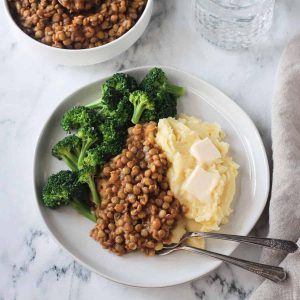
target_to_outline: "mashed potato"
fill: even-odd
[[[196,118],[185,115],[181,115],[176,119],[173,118],[161,119],[158,124],[158,132],[156,137],[156,141],[166,153],[168,159],[172,164],[168,172],[168,177],[171,189],[181,204],[186,206],[188,210],[183,221],[178,223],[173,233],[173,242],[178,241],[185,231],[214,231],[219,230],[220,225],[228,222],[228,217],[232,211],[231,205],[235,191],[235,181],[237,174],[238,165],[228,155],[229,145],[221,140],[226,136],[218,124],[207,123]],[[190,153],[190,148],[194,143],[208,137],[212,141],[222,156],[211,163],[206,163],[201,167],[207,171],[218,171],[221,177],[211,194],[211,201],[207,202],[202,202],[194,196],[183,189],[183,184],[194,169],[197,163],[194,157]],[[204,243],[203,239],[191,239],[191,244],[198,247],[203,247]]]

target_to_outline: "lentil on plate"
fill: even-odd
[[[118,38],[132,28],[141,15],[145,7],[147,0],[102,0],[100,5],[90,11],[85,12],[70,12],[59,3],[58,0],[7,0],[9,4],[13,16],[17,23],[24,32],[35,39],[47,45],[59,48],[74,49],[81,49],[97,47],[108,43]],[[65,0],[67,5],[77,5],[73,2],[81,2],[84,6],[88,5],[86,0]]]
[[[96,214],[98,218],[96,227],[91,232],[91,237],[100,242],[104,248],[106,248],[119,255],[123,254],[136,250],[140,250],[147,255],[154,255],[156,247],[161,243],[166,243],[170,242],[171,236],[171,232],[175,225],[177,220],[181,217],[181,207],[179,202],[170,190],[166,174],[168,169],[168,161],[164,153],[155,142],[155,136],[157,129],[156,123],[151,122],[143,125],[139,124],[129,129],[129,135],[126,148],[117,156],[104,166],[98,181],[98,189],[102,198],[102,202],[100,207],[96,209]]]

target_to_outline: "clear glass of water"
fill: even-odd
[[[264,34],[269,30],[272,24],[273,15],[275,0],[192,0],[192,8],[194,24],[197,31],[210,42],[220,47],[227,49],[234,49],[245,48],[255,42]]]

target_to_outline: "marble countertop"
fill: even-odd
[[[236,101],[251,117],[259,129],[271,161],[270,114],[270,107],[277,64],[281,53],[288,40],[300,31],[299,13],[300,9],[300,2],[296,0],[276,0],[275,20],[271,31],[258,43],[246,50],[229,52],[214,47],[201,38],[192,28],[190,20],[191,15],[184,0],[156,0],[151,23],[142,37],[133,47],[115,59],[102,64],[86,67],[65,67],[51,64],[39,57],[34,57],[13,35],[8,27],[1,2],[0,9],[0,158],[0,189],[1,193],[0,210],[0,295],[0,300],[21,299],[125,299],[172,299],[176,300],[217,299],[248,299],[258,284],[258,278],[250,273],[228,265],[224,265],[205,277],[194,282],[170,288],[158,289],[142,289],[123,286],[104,279],[82,267],[53,241],[44,225],[35,205],[32,180],[33,153],[42,124],[61,100],[75,89],[110,73],[137,66],[159,64],[173,66],[196,75],[215,85]],[[250,259],[258,259],[259,250],[246,246],[240,246],[233,254]],[[267,232],[267,218],[265,213],[252,233],[262,236]]]

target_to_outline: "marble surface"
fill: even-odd
[[[0,299],[77,299],[179,299],[193,300],[198,299],[248,299],[259,283],[258,278],[252,274],[224,264],[214,272],[201,279],[175,287],[160,289],[141,289],[122,286],[102,278],[79,265],[53,241],[43,223],[35,205],[32,180],[33,153],[42,124],[61,100],[75,89],[109,73],[136,66],[162,64],[176,67],[194,74],[217,86],[236,101],[250,116],[256,124],[263,138],[270,160],[271,156],[270,121],[270,103],[273,91],[276,69],[280,55],[288,40],[300,31],[299,13],[300,9],[300,2],[296,0],[276,0],[275,20],[271,31],[258,43],[246,50],[229,52],[214,47],[199,37],[190,24],[190,13],[186,1],[174,0],[155,0],[155,7],[151,22],[142,38],[129,50],[112,61],[90,67],[67,67],[50,64],[40,57],[36,57],[17,40],[9,29],[4,14],[2,1],[0,8],[0,164],[0,221]],[[259,250],[248,246],[239,246],[234,255],[251,259],[258,259]],[[252,233],[262,236],[267,232],[267,214],[265,213]]]

